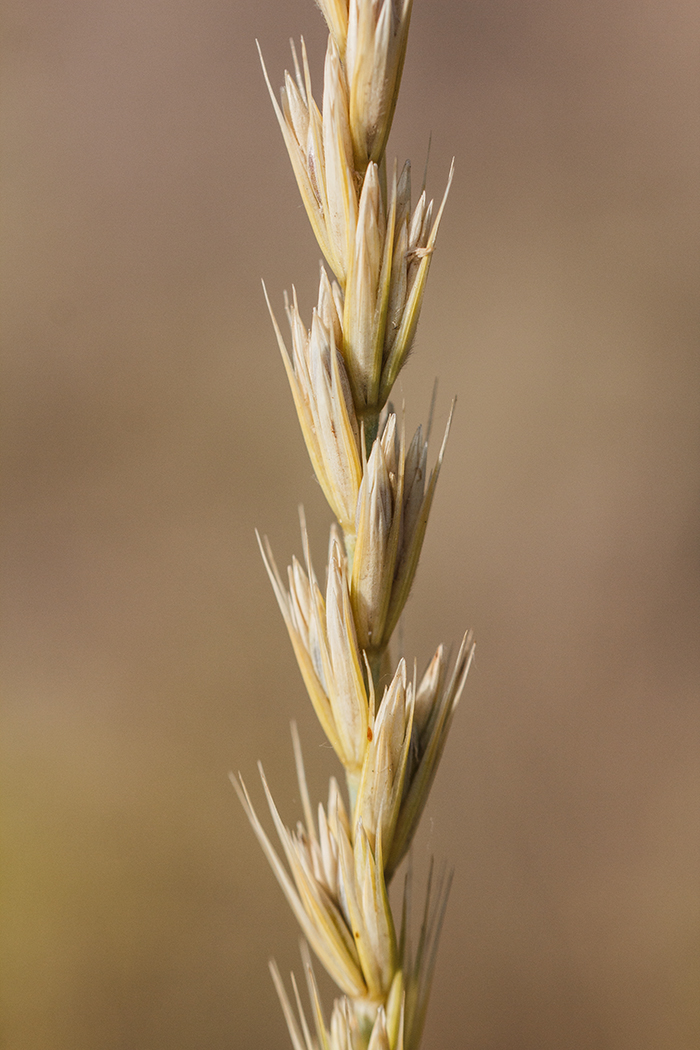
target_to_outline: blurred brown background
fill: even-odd
[[[127,0],[7,0],[4,6],[3,119],[5,487],[3,1021],[5,1050],[274,1050],[290,1045],[266,967],[269,954],[298,971],[297,931],[226,778],[239,767],[260,800],[254,761],[262,758],[289,823],[299,816],[287,723],[298,718],[317,797],[335,766],[312,716],[254,541],[254,526],[268,532],[281,563],[299,551],[296,504],[305,502],[320,565],[329,518],[308,465],[259,285],[264,276],[275,303],[294,281],[309,317],[318,258],[263,83],[253,42],[259,36],[274,83],[289,62],[287,39],[305,33],[319,92],[325,32],[308,0]],[[440,376],[439,419],[457,392],[458,413],[404,633],[406,653],[424,663],[437,645],[474,626],[479,650],[415,852],[419,874],[432,852],[457,868],[425,1039],[426,1050],[690,1050],[698,1045],[700,825],[698,678],[698,14],[691,1],[417,0],[391,154],[413,157],[418,184],[432,130],[429,190],[440,196],[453,153],[458,164],[414,354],[399,385],[411,425],[426,416],[433,376]]]

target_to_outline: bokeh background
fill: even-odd
[[[336,767],[311,714],[254,540],[255,526],[268,533],[281,563],[300,551],[296,504],[305,503],[320,564],[330,519],[307,462],[259,285],[264,276],[275,304],[294,281],[308,317],[319,263],[253,47],[258,36],[275,83],[289,63],[288,38],[305,34],[319,91],[325,36],[320,15],[307,0],[5,0],[3,36],[4,651],[3,688],[3,1046],[8,1050],[278,1050],[289,1042],[267,971],[268,955],[299,971],[296,929],[226,777],[240,768],[261,802],[254,763],[261,757],[289,823],[300,814],[287,723],[298,719],[315,796]],[[425,1050],[690,1050],[698,1045],[700,878],[698,515],[698,11],[692,0],[448,0],[417,3],[390,155],[412,156],[419,185],[432,132],[428,191],[441,196],[452,154],[458,169],[434,262],[416,348],[397,388],[412,426],[426,416],[434,376],[439,376],[438,422],[456,392],[459,405],[417,582],[405,616],[404,650],[423,665],[437,645],[475,627],[478,654],[414,853],[419,884],[431,853],[456,868],[425,1040]]]

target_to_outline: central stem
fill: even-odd
[[[365,454],[368,459],[378,432],[379,413],[375,408],[365,410],[363,417],[365,446]]]
[[[366,654],[371,674],[375,697],[375,715],[381,700],[382,693],[381,686],[381,681],[386,651],[386,645],[379,647],[371,647],[366,650]]]

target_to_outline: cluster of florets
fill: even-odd
[[[405,903],[401,934],[397,936],[387,893],[388,883],[408,850],[429,792],[474,651],[470,632],[465,636],[451,673],[441,645],[421,678],[409,675],[404,659],[392,669],[388,646],[413,584],[449,430],[450,420],[434,467],[428,471],[428,442],[420,426],[407,445],[404,427],[389,402],[390,391],[412,347],[438,230],[452,176],[436,214],[423,189],[412,207],[410,163],[388,176],[385,155],[405,54],[412,0],[318,0],[329,28],[321,110],[314,101],[305,46],[301,45],[301,67],[293,46],[294,75],[286,73],[279,103],[265,75],[307,214],[332,276],[322,266],[318,299],[308,330],[301,318],[295,291],[285,304],[291,337],[291,352],[269,308],[312,467],[338,523],[331,530],[324,589],[315,576],[302,517],[304,566],[294,558],[284,581],[265,538],[260,547],[306,687],[320,722],[346,773],[348,807],[332,779],[327,806],[313,819],[298,738],[294,742],[305,822],[291,832],[283,823],[261,770],[265,792],[286,865],[264,830],[242,781],[235,783],[249,819],[310,946],[345,996],[336,1002],[329,1028],[324,1023],[309,957],[305,961],[316,1034],[311,1034],[294,984],[299,1017],[297,1021],[276,968],[273,975],[296,1050],[412,1050],[420,1039],[446,889],[426,904],[420,950],[412,956]]]

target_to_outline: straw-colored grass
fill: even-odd
[[[422,191],[412,204],[410,164],[387,166],[386,148],[400,84],[411,12],[411,0],[318,0],[329,29],[321,106],[314,100],[304,41],[300,61],[293,46],[293,74],[286,73],[279,101],[265,76],[306,211],[329,270],[322,268],[318,300],[307,329],[295,296],[285,302],[290,335],[286,342],[270,307],[270,314],[313,469],[337,521],[331,531],[324,590],[315,574],[302,516],[303,565],[295,559],[283,576],[266,539],[260,541],[261,551],[311,702],[344,770],[347,796],[332,778],[326,807],[319,804],[315,820],[296,729],[293,736],[304,822],[291,832],[282,822],[260,766],[264,791],[281,849],[272,843],[241,778],[233,782],[260,844],[314,954],[341,990],[328,1023],[324,1018],[310,956],[305,948],[304,964],[311,1023],[292,976],[294,1008],[274,963],[271,969],[295,1050],[414,1050],[420,1042],[449,880],[428,889],[418,947],[413,951],[410,935],[410,874],[407,878],[400,924],[393,918],[386,888],[410,846],[435,775],[473,654],[471,632],[465,635],[452,670],[441,645],[421,677],[390,656],[390,640],[406,602],[415,575],[449,430],[449,420],[434,468],[428,471],[428,443],[420,426],[408,443],[403,423],[388,398],[411,348],[452,175],[438,210]]]

